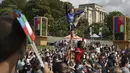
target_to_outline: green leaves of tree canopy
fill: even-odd
[[[5,7],[12,7],[10,6],[14,7],[13,6],[18,8],[19,9],[23,9],[27,2],[27,0],[3,0],[2,4],[4,8]]]

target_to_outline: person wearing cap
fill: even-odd
[[[6,15],[4,16],[0,16],[0,73],[14,73],[17,71],[18,61],[19,63],[21,59],[22,62],[22,58],[23,59],[26,48],[26,36],[24,32],[16,18],[13,17],[13,15]],[[48,73],[50,72],[47,64],[45,64],[44,68],[44,72],[42,73]]]

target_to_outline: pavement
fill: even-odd
[[[64,40],[64,37],[56,37],[48,36],[47,40],[48,40],[49,43],[54,43],[56,41]],[[108,40],[92,40],[88,39],[89,42],[100,42],[101,44],[105,44],[112,45],[114,43],[112,41]]]

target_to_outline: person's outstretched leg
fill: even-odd
[[[74,26],[77,27],[78,23],[81,18],[81,16],[82,18],[84,14],[83,13],[77,18],[76,19],[75,23],[74,21]]]

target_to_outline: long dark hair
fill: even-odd
[[[78,41],[77,46],[78,48],[82,48],[82,41]]]

